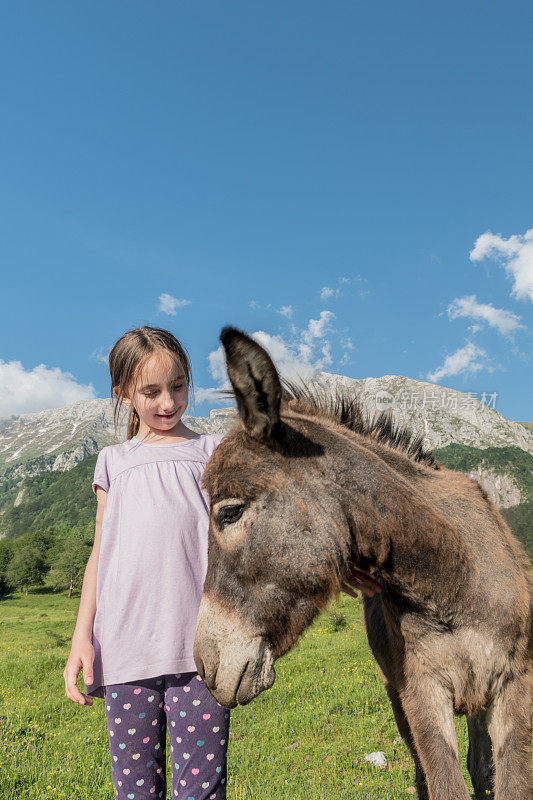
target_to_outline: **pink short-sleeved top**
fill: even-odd
[[[209,497],[200,485],[200,479],[210,456],[224,436],[219,434],[203,434],[186,442],[145,444],[135,437],[121,444],[104,447],[98,454],[92,487],[101,486],[108,494],[102,522],[102,533],[97,572],[96,607],[92,636],[94,650],[93,683],[86,688],[87,694],[104,698],[103,686],[165,674],[197,670],[192,653],[198,611],[207,568],[207,550],[209,519]]]

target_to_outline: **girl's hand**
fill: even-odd
[[[93,705],[93,698],[82,693],[77,686],[77,679],[81,669],[83,669],[84,681],[86,685],[92,684],[93,678],[92,672],[94,657],[94,649],[90,639],[86,639],[78,640],[73,638],[71,649],[63,674],[65,685],[66,694],[68,698],[82,705],[86,704]]]
[[[360,591],[369,597],[375,596],[373,595],[382,591],[382,586],[378,583],[368,574],[357,568],[352,562],[348,562],[348,570],[344,580],[348,582],[341,582],[341,587],[343,591],[353,597],[358,597],[357,593],[353,591],[354,588]]]

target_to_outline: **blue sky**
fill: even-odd
[[[202,414],[222,404],[211,391],[225,381],[217,337],[223,324],[232,324],[258,336],[287,375],[318,368],[353,377],[401,374],[477,394],[497,392],[496,409],[511,419],[533,420],[532,338],[533,268],[531,3],[468,2],[244,2],[173,2],[4,3],[0,23],[0,65],[2,80],[0,256],[3,270],[0,323],[0,416],[40,410],[110,393],[105,354],[125,330],[146,324],[169,328],[189,349],[198,394],[193,413]]]

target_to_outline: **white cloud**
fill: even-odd
[[[322,287],[320,294],[320,300],[324,301],[332,297],[337,297],[341,295],[341,292],[339,288],[334,289],[330,287]]]
[[[309,320],[308,326],[306,330],[302,332],[302,338],[306,344],[310,345],[313,340],[323,338],[327,331],[331,330],[331,322],[335,317],[335,313],[325,310],[320,313],[319,319],[315,320],[313,319]]]
[[[309,362],[311,358],[312,354],[312,348],[306,344],[301,342],[298,346],[298,350],[299,358],[305,363]]]
[[[495,258],[503,264],[506,271],[513,281],[512,295],[519,299],[529,299],[533,301],[533,229],[528,229],[524,235],[513,235],[506,239],[499,234],[494,234],[489,231],[479,236],[473,249],[470,253],[470,259],[474,262],[478,262],[488,258]]]
[[[216,350],[210,352],[208,356],[209,370],[213,378],[221,383],[221,385],[229,385],[226,376],[226,369],[225,352],[221,343]]]
[[[279,334],[272,334],[259,330],[248,334],[267,350],[281,376],[298,383],[300,380],[307,381],[319,371],[334,363],[332,352],[332,343],[330,335],[338,336],[344,350],[354,349],[350,339],[346,334],[346,329],[339,331],[333,328],[334,313],[328,310],[323,310],[317,319],[310,319],[304,328],[299,328],[291,321],[289,326],[290,332],[290,341]],[[207,389],[197,390],[197,397],[201,400],[218,400],[216,393],[219,388],[231,388],[227,377],[225,351],[221,343],[218,348],[208,354],[208,369],[214,380],[220,386]],[[349,360],[346,353],[340,363],[345,363]]]
[[[351,277],[342,276],[337,278],[338,287],[334,288],[329,286],[322,287],[320,294],[320,300],[325,301],[331,298],[335,298],[343,296],[344,292],[341,287],[345,287],[350,284],[357,286],[357,292],[362,299],[367,296],[369,292],[367,288],[363,285],[368,284],[367,279],[358,274]]]
[[[249,301],[249,307],[254,310],[259,307],[259,303],[253,299]]]
[[[446,356],[444,363],[433,372],[427,374],[427,379],[433,382],[438,382],[443,378],[449,376],[453,376],[461,374],[476,373],[484,369],[489,371],[493,371],[486,361],[487,353],[476,345],[471,342],[467,342],[465,346],[456,350],[453,354]]]
[[[288,318],[291,318],[293,314],[293,310],[292,306],[288,305],[290,306],[283,306],[280,308],[278,313]]]
[[[169,294],[164,293],[159,296],[159,306],[158,310],[169,315],[176,315],[176,309],[191,304],[190,300],[176,298]]]
[[[346,350],[350,350],[354,349],[354,346],[349,336],[345,336],[340,342],[342,348]],[[348,358],[346,353],[343,357],[344,358]]]
[[[251,337],[267,350],[278,370],[283,376],[293,379],[299,374],[303,376],[308,376],[316,372],[316,367],[308,362],[308,358],[300,356],[290,345],[286,343],[280,335],[273,335],[261,330],[250,334]],[[208,369],[213,378],[219,385],[206,391],[214,392],[219,388],[230,388],[231,385],[227,377],[225,351],[221,343],[217,349],[210,352],[208,356]],[[307,354],[311,355],[310,347]]]
[[[194,387],[194,400],[199,403],[206,401],[219,405],[228,402],[227,398],[220,394],[220,389],[225,387],[216,388],[214,387],[207,388],[199,387]],[[229,403],[233,406],[233,401],[230,397]],[[227,388],[230,388],[229,381]]]
[[[14,361],[6,362],[0,359],[0,418],[14,414],[31,413],[65,406],[80,400],[91,400],[97,397],[93,384],[85,385],[77,383],[76,378],[69,372],[64,372],[58,367],[48,368],[42,363],[30,370],[25,370],[20,361]]]
[[[302,357],[279,335],[271,335],[264,331],[258,331],[250,335],[261,345],[266,349],[281,375],[293,380],[300,376],[305,379],[315,373],[317,367],[309,362],[311,351],[306,354],[308,357]]]
[[[107,367],[109,364],[109,358],[110,348],[106,349],[102,347],[99,347],[92,352],[88,358],[93,359]]]
[[[493,307],[492,304],[483,304],[478,302],[475,294],[454,299],[448,308],[448,314],[451,321],[459,317],[464,317],[487,322],[491,327],[495,327],[501,334],[508,337],[516,330],[525,326],[520,323],[521,318],[517,315],[510,311]],[[473,326],[475,333],[480,326]]]
[[[331,342],[324,337],[331,327],[331,321],[335,315],[329,311],[322,311],[318,320],[311,319],[305,329],[299,331],[293,324],[291,328],[295,340],[290,343],[284,340],[281,335],[274,335],[261,330],[251,333],[252,338],[267,350],[280,374],[290,380],[307,379],[325,366],[334,362],[331,353]],[[219,388],[230,388],[227,376],[224,346],[220,345],[217,349],[209,353],[208,358],[209,370],[214,380],[219,384]],[[216,392],[216,387],[205,391],[210,392]],[[204,399],[210,399],[211,395],[206,394]]]
[[[326,364],[332,364],[333,360],[331,354],[331,344],[330,342],[326,342],[326,343],[321,349],[325,365]]]

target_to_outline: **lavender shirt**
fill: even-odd
[[[102,522],[102,534],[97,573],[96,609],[92,637],[95,654],[93,681],[86,694],[104,698],[103,685],[196,670],[192,654],[198,612],[207,566],[207,556],[209,496],[200,486],[200,479],[210,456],[223,437],[219,434],[203,434],[185,442],[162,444],[143,443],[135,437],[121,444],[104,447],[98,454],[92,487],[101,486],[108,494]]]

